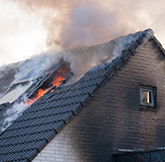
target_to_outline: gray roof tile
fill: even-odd
[[[132,54],[136,51],[139,46],[139,44],[136,40],[135,42],[131,44],[128,48],[128,50],[130,50]]]
[[[116,59],[112,62],[115,69],[118,70],[124,63],[123,59],[119,58],[121,57],[116,57],[118,58]]]
[[[127,61],[132,54],[131,51],[127,50],[123,50],[121,56],[120,56],[122,60],[123,58],[123,61]]]

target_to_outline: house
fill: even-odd
[[[104,162],[128,160],[133,161],[163,161],[165,158],[165,142],[164,138],[165,130],[165,112],[164,108],[165,102],[164,98],[165,94],[165,53],[163,48],[150,29],[142,32],[133,40],[128,43],[118,56],[111,61],[107,61],[108,57],[100,64],[87,71],[81,78],[74,82],[49,89],[45,94],[33,103],[5,130],[0,134],[0,161],[5,162],[31,162],[46,162],[63,161],[78,162],[95,161]],[[1,78],[1,89],[5,89],[1,97],[2,99],[6,94],[7,89],[3,86],[6,82],[2,78],[6,78],[12,80],[18,66],[15,64],[9,67],[9,72],[4,74]],[[49,72],[31,85],[24,90],[25,91],[30,88],[29,96],[49,78],[57,69]],[[4,115],[5,109],[9,109],[12,103],[2,103],[0,108],[1,112],[1,123],[5,120]],[[70,78],[70,69],[64,78]],[[13,99],[13,103],[22,97],[18,95],[17,99]],[[60,67],[65,63],[63,62],[54,67]],[[8,92],[12,92],[12,87]],[[20,82],[26,84],[26,81]],[[18,85],[20,81],[15,84]]]

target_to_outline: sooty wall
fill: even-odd
[[[165,127],[165,102],[164,98],[165,94],[165,74],[164,59],[160,55],[159,51],[153,44],[152,39],[144,45],[140,47],[134,55],[129,58],[129,59],[116,73],[96,94],[71,121],[47,146],[34,160],[34,162],[48,161],[87,162],[108,162],[113,161],[112,154],[119,149],[131,149],[135,150],[142,149],[149,149],[159,147],[165,147],[165,139],[164,141]],[[157,111],[151,111],[139,110],[139,85],[157,86]]]

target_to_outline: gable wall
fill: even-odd
[[[147,43],[138,49],[138,50],[117,72],[96,94],[78,114],[73,119],[46,147],[33,161],[36,162],[51,162],[55,161],[80,162],[88,161],[93,162],[93,161],[100,162],[112,161],[112,154],[119,149],[149,149],[157,147],[165,147],[165,142],[164,137],[165,131],[164,126],[165,128],[165,102],[164,98],[165,94],[165,72],[164,61],[158,60],[158,54],[151,41]],[[157,112],[151,111],[145,111],[139,110],[139,84],[155,86],[157,87],[157,106],[158,110]]]

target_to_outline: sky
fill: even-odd
[[[88,0],[84,2],[83,0],[31,0],[0,0],[0,37],[1,35],[0,44],[0,66],[26,59],[27,59],[34,55],[38,55],[44,53],[50,53],[46,51],[53,50],[55,54],[59,51],[77,47],[88,46],[105,42],[117,37],[149,28],[151,28],[160,42],[165,46],[165,39],[164,37],[165,33],[164,29],[165,21],[164,17],[165,13],[164,6],[164,0],[136,0],[138,1],[130,0],[125,1],[121,0]]]

